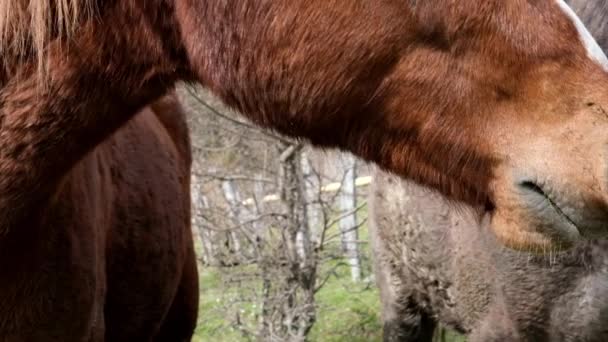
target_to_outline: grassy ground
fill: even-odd
[[[342,260],[334,260],[321,265],[321,273],[335,267],[335,271],[321,290],[316,294],[317,312],[316,322],[309,336],[311,342],[378,342],[382,340],[382,328],[380,320],[380,307],[378,291],[371,277],[371,263],[369,245],[364,241],[369,241],[365,224],[360,230],[361,250],[364,281],[353,283],[350,279],[350,270],[345,266],[338,266]],[[251,284],[247,287],[225,286],[221,277],[227,270],[200,267],[201,296],[199,322],[194,342],[210,341],[217,342],[238,342],[251,340],[232,327],[230,323],[234,321],[235,307],[238,307],[237,314],[245,320],[255,316],[259,308],[247,300],[247,294],[243,288],[252,288]],[[453,333],[447,332],[442,342],[464,342],[465,339]],[[244,275],[253,273],[253,268],[231,269],[232,274]],[[329,242],[328,250],[339,250],[339,240]],[[335,227],[327,235],[336,235]],[[226,307],[232,307],[232,312],[227,314]],[[361,212],[362,219],[367,213]]]
[[[316,298],[318,305],[318,314],[316,323],[310,335],[310,341],[326,341],[330,342],[349,341],[381,341],[381,327],[379,317],[379,304],[377,291],[375,287],[363,284],[354,284],[337,277],[329,280],[325,287],[319,291]],[[207,341],[230,342],[249,341],[242,334],[229,326],[225,316],[226,302],[236,299],[239,295],[227,293],[218,285],[221,284],[219,271],[212,269],[208,269],[201,272],[201,281],[204,287],[201,292],[200,317],[195,339],[193,341],[198,342]],[[249,304],[243,304],[241,313],[245,316],[254,313],[256,308]]]
[[[373,284],[360,283],[356,284],[349,281],[348,270],[341,270],[336,277],[330,279],[324,288],[317,293],[318,315],[317,320],[309,336],[309,341],[314,342],[382,342],[382,327],[380,321],[380,304],[377,290]],[[201,292],[199,323],[193,342],[206,342],[210,341],[225,342],[233,342],[250,341],[240,333],[230,327],[225,318],[225,303],[231,296],[222,290],[219,271],[212,269],[208,269],[201,272],[201,281],[204,287]],[[463,337],[446,330],[443,342],[466,342]],[[242,308],[245,315],[256,310],[250,305],[243,304]]]

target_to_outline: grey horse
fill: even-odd
[[[493,341],[608,341],[608,240],[585,243],[568,252],[556,254],[534,255],[510,250],[501,246],[484,224],[485,220],[479,211],[449,203],[441,196],[428,189],[385,173],[376,173],[370,196],[370,233],[374,254],[374,267],[382,301],[385,341],[431,341],[434,329],[437,322],[469,336],[470,341],[488,342]]]

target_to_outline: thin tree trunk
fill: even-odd
[[[288,217],[284,232],[285,240],[289,258],[291,274],[286,285],[288,294],[285,303],[287,307],[283,310],[287,315],[284,321],[288,336],[290,336],[290,341],[299,342],[305,340],[316,319],[314,292],[315,286],[317,262],[314,256],[307,221],[307,217],[304,207],[304,182],[302,173],[300,153],[297,146],[292,145],[281,154],[281,200]]]
[[[212,232],[206,229],[203,223],[204,217],[204,212],[210,209],[206,196],[200,194],[199,207],[200,212],[197,213],[198,228],[197,229],[199,237],[201,241],[203,252],[203,261],[205,265],[210,265],[215,264],[215,251],[214,247],[213,242]]]
[[[222,181],[222,188],[224,196],[230,207],[230,215],[235,226],[242,222],[241,205],[241,201],[240,196],[235,187],[232,181]],[[234,230],[232,230],[228,233],[231,243],[231,248],[234,255],[240,255],[241,249],[240,242],[238,236]]]
[[[304,184],[305,210],[306,210],[307,222],[311,238],[311,242],[316,246],[318,246],[319,232],[322,228],[323,223],[322,214],[322,207],[320,203],[320,190],[321,188],[319,176],[314,171],[309,160],[308,153],[302,151],[301,156],[301,165]]]
[[[199,181],[192,181],[192,199],[193,209],[192,222],[193,228],[196,232],[201,242],[202,249],[201,260],[204,265],[208,265],[213,264],[215,252],[210,234],[204,227],[203,221],[204,219],[204,212],[209,209],[207,199],[202,193]]]
[[[352,213],[345,216],[339,221],[339,225],[341,233],[343,251],[347,259],[350,266],[352,280],[356,282],[361,279],[361,270],[358,245],[358,233],[356,213],[356,186],[355,182],[356,178],[356,158],[350,154],[345,154],[344,158],[346,171],[339,200],[340,209],[342,213]]]

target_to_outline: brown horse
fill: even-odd
[[[448,197],[491,210],[493,230],[505,245],[520,249],[544,249],[565,247],[578,239],[608,235],[607,150],[608,60],[577,18],[562,0],[448,0],[426,1],[400,0],[103,0],[0,0],[0,50],[3,60],[0,79],[0,231],[6,237],[25,233],[18,228],[29,219],[38,218],[35,209],[53,198],[65,175],[82,157],[119,128],[140,109],[181,80],[200,82],[255,122],[292,136],[304,138],[319,146],[343,148],[414,181],[434,188]],[[18,331],[43,334],[50,326],[27,328],[25,324],[0,329],[4,335]],[[55,320],[70,316],[68,311],[54,308]],[[27,289],[13,300],[24,303]],[[17,280],[1,280],[16,288]],[[28,244],[29,253],[43,253]],[[54,273],[54,264],[40,274]],[[84,288],[93,281],[80,279]]]
[[[608,234],[608,201],[606,159],[608,80],[606,57],[567,5],[561,0],[420,1],[400,0],[365,1],[323,0],[245,0],[236,2],[191,0],[16,0],[3,0],[0,33],[4,66],[1,92],[0,175],[0,211],[5,214],[0,230],[6,230],[28,212],[32,204],[49,194],[49,183],[147,103],[164,92],[178,80],[199,81],[257,123],[296,137],[304,137],[319,146],[343,148],[451,197],[493,210],[493,229],[504,243],[515,248],[558,248],[581,238]]]
[[[0,235],[0,342],[50,341],[122,341],[189,341],[196,323],[198,305],[198,280],[190,226],[190,148],[184,114],[174,95],[160,99],[139,113],[65,172],[38,187],[53,189],[46,197],[30,203],[27,214]]]

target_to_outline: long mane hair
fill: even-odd
[[[48,43],[53,39],[59,37],[68,37],[74,32],[81,20],[93,12],[94,0],[0,0],[0,56],[2,63],[7,64],[17,58],[27,57],[37,64],[39,70],[43,71],[45,64],[45,50]]]

